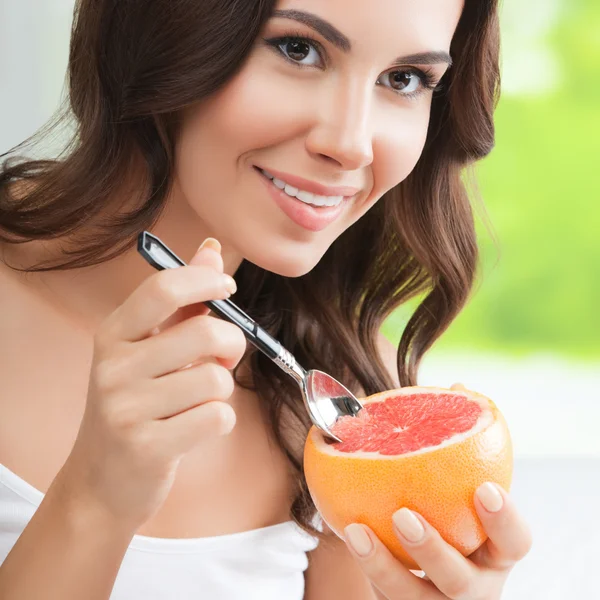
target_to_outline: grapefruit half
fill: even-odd
[[[486,537],[474,507],[474,492],[482,484],[490,480],[509,490],[513,466],[512,446],[509,432],[503,416],[491,400],[473,391],[425,387],[407,387],[380,393],[361,400],[364,408],[357,417],[342,417],[332,430],[343,442],[327,442],[315,426],[310,429],[304,449],[304,469],[309,490],[320,515],[331,530],[342,539],[344,527],[354,522],[368,525],[395,557],[410,569],[419,570],[418,566],[404,549],[393,529],[392,514],[404,506],[423,515],[448,543],[467,556],[484,543]]]

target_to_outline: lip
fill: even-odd
[[[317,232],[324,229],[340,217],[345,208],[348,199],[344,199],[338,206],[332,207],[313,207],[297,199],[291,197],[275,186],[273,182],[257,169],[255,169],[257,174],[264,183],[269,193],[281,210],[293,221],[300,226],[312,232]]]
[[[342,196],[346,198],[356,195],[360,190],[360,188],[345,186],[328,186],[315,182],[287,173],[274,170],[270,168],[264,168],[256,165],[256,168],[266,171],[276,178],[284,181],[288,184],[299,189],[316,195],[329,196]]]

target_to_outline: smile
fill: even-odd
[[[330,187],[295,176],[282,173],[273,174],[255,165],[254,170],[260,178],[274,202],[285,215],[298,225],[314,233],[323,230],[343,215],[350,199],[357,193],[357,189],[348,187]],[[297,186],[311,189],[313,191],[304,190]],[[329,191],[329,196],[322,193]],[[287,182],[280,177],[286,177]]]
[[[317,195],[307,191],[295,187],[281,179],[276,178],[276,177],[263,169],[259,169],[264,176],[272,181],[274,185],[290,197],[295,198],[309,205],[320,207],[334,207],[339,205],[344,201],[344,196],[333,196]]]

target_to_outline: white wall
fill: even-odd
[[[50,117],[61,100],[68,56],[68,47],[74,0],[0,0],[0,154],[32,135]]]

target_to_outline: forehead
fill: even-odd
[[[361,54],[377,51],[383,54],[391,52],[394,56],[400,52],[407,53],[430,50],[448,50],[463,7],[463,0],[278,0],[276,9],[290,9],[311,12],[328,21],[348,37],[354,50]]]

